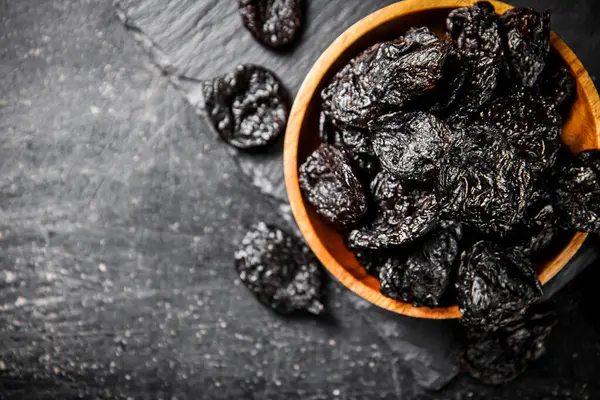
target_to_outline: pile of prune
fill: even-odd
[[[361,264],[380,281],[381,294],[418,306],[435,307],[459,303],[463,324],[481,334],[464,357],[469,369],[493,382],[513,376],[523,365],[510,365],[508,371],[483,371],[477,367],[485,354],[510,345],[511,349],[500,356],[509,358],[538,346],[538,335],[527,342],[520,336],[530,323],[514,319],[540,300],[542,291],[535,266],[549,257],[575,231],[600,232],[600,150],[590,150],[573,157],[561,143],[560,134],[574,98],[576,82],[561,58],[550,47],[550,14],[518,7],[498,17],[492,4],[484,2],[450,12],[445,36],[439,38],[425,27],[413,28],[398,38],[369,47],[340,69],[322,91],[319,132],[322,143],[298,169],[303,196],[326,222],[340,233]],[[539,356],[535,351],[528,359]]]

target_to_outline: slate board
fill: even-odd
[[[261,220],[293,228],[281,185],[279,153],[263,159],[240,158],[218,139],[199,111],[194,80],[210,78],[240,62],[252,61],[276,70],[293,94],[319,53],[350,24],[389,1],[309,1],[308,26],[298,48],[282,56],[262,49],[240,25],[233,1],[120,1],[116,8],[110,0],[0,1],[0,154],[2,160],[0,186],[0,399],[130,398],[257,399],[349,399],[548,398],[552,397],[593,398],[600,395],[596,382],[600,348],[596,317],[587,306],[596,298],[590,282],[598,281],[597,267],[556,295],[566,311],[548,354],[517,382],[498,388],[487,388],[463,376],[436,392],[456,375],[459,329],[454,322],[426,321],[398,316],[369,305],[333,281],[329,283],[330,319],[282,319],[258,304],[237,281],[230,257],[247,226]],[[579,1],[577,6],[558,1],[522,2],[555,10],[554,28],[577,52],[593,76],[600,70],[594,0]],[[555,287],[559,287],[596,258],[596,245],[590,242]],[[128,24],[127,30],[114,15],[117,9]]]

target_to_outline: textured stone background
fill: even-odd
[[[486,388],[461,375],[440,391],[457,373],[453,362],[459,347],[456,323],[417,320],[391,314],[362,301],[335,282],[329,282],[330,319],[282,319],[258,304],[237,281],[230,257],[246,226],[261,220],[293,228],[281,184],[279,152],[252,158],[236,154],[217,139],[198,108],[197,79],[211,78],[241,62],[256,62],[277,71],[293,95],[319,53],[350,24],[391,1],[309,1],[308,26],[300,44],[292,52],[279,56],[260,47],[240,25],[233,0],[120,0],[0,0],[0,399],[134,398],[254,399],[346,399],[599,398],[600,341],[595,283],[600,276],[596,268],[590,268],[555,296],[564,313],[548,353],[518,381],[499,388]],[[600,33],[596,23],[600,8],[595,0],[571,2],[538,0],[518,3],[554,10],[554,28],[578,54],[592,75],[600,74]],[[548,291],[553,292],[596,259],[597,242],[591,242]]]

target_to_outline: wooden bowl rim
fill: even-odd
[[[284,170],[286,187],[291,208],[296,221],[307,243],[323,265],[345,286],[361,297],[378,306],[393,312],[413,317],[432,319],[443,319],[460,318],[461,314],[457,306],[429,308],[425,307],[415,307],[409,304],[386,297],[356,278],[342,266],[330,252],[317,234],[309,218],[299,186],[297,153],[300,134],[307,107],[324,77],[330,70],[334,62],[358,40],[380,25],[413,13],[431,10],[463,7],[475,4],[478,0],[406,0],[385,7],[358,21],[338,37],[322,54],[310,70],[299,90],[291,110],[286,130],[284,148]],[[584,89],[585,102],[589,103],[595,122],[596,140],[595,147],[598,147],[598,122],[600,118],[600,98],[589,75],[575,54],[553,31],[551,35],[551,44],[564,60],[573,60],[569,65],[571,71]],[[545,284],[557,274],[579,249],[587,236],[587,233],[576,233],[563,250],[543,267],[539,275],[540,283]],[[514,7],[506,3],[491,0],[499,15]]]

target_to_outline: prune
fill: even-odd
[[[344,152],[328,144],[323,144],[313,152],[301,166],[299,172],[299,183],[305,197],[315,209],[319,216],[339,230],[344,230],[352,227],[364,216],[367,210],[367,202],[362,184],[353,171],[348,158]]]
[[[459,308],[463,314],[461,321],[464,325],[488,330],[497,327],[507,315],[521,310],[538,300],[542,294],[541,286],[534,269],[528,258],[518,248],[502,248],[490,242],[479,241],[462,254],[456,285]]]
[[[505,38],[505,46],[507,50],[507,58],[513,74],[520,84],[527,87],[533,86],[544,69],[550,48],[550,11],[540,13],[530,8],[516,7],[505,12],[500,18],[502,30]]]
[[[296,39],[301,29],[302,17],[302,0],[238,0],[238,8],[244,25],[258,41],[271,48],[279,48],[289,44]]]
[[[322,111],[319,117],[319,135],[322,143],[327,143],[339,148],[343,146],[341,138],[341,134],[339,130],[333,124],[330,118]]]
[[[560,147],[561,117],[551,104],[546,103],[544,99],[527,92],[517,90],[504,97],[498,98],[491,103],[482,114],[485,122],[493,124],[516,149],[518,154],[526,160],[534,172],[542,172],[548,170],[554,163]]]
[[[366,73],[381,44],[376,44],[363,52],[353,59],[338,72],[336,74],[329,85],[323,89],[321,95],[323,110],[330,118],[342,125],[346,126],[362,128],[366,127],[367,122],[380,112],[380,105],[375,100],[371,98],[370,92],[360,84],[359,77]],[[407,42],[402,41],[408,51],[409,45]]]
[[[556,209],[559,216],[559,224],[562,229],[596,233],[600,232],[600,150],[587,150],[581,152],[576,156],[557,164],[557,169],[555,179],[556,190],[554,192],[554,197]]]
[[[546,341],[556,323],[554,314],[544,305],[537,305],[530,307],[525,314],[518,313],[510,317],[505,326],[490,332],[483,332],[471,329],[467,334],[467,344],[461,360],[462,364],[471,376],[488,384],[502,384],[514,379],[526,369],[527,365],[541,357],[546,352]]]
[[[270,71],[256,65],[240,65],[232,72],[206,82],[203,86],[203,91],[207,113],[214,127],[225,141],[235,147],[242,149],[249,149],[268,145],[276,141],[285,129],[289,111],[288,95],[278,78]]]
[[[536,87],[541,95],[545,97],[545,102],[552,104],[561,114],[563,118],[567,116],[570,109],[576,93],[576,81],[560,56],[554,52],[551,52],[546,63],[546,67],[538,79]]]
[[[429,234],[420,248],[413,252],[407,258],[402,258],[398,255],[391,257],[385,262],[380,270],[381,293],[386,296],[406,302],[416,306],[437,307],[449,284],[452,268],[459,253],[458,243],[461,236],[460,226],[453,224]]]
[[[462,89],[468,76],[468,70],[463,63],[460,55],[453,48],[447,58],[442,74],[443,76],[432,89],[427,91],[421,99],[417,100],[417,107],[439,116],[446,117],[454,112],[460,113],[464,110],[454,110],[454,106],[459,103]]]
[[[465,129],[448,149],[441,164],[437,189],[438,199],[446,213],[466,224],[474,226],[488,233],[500,233],[508,231],[511,227],[523,218],[533,190],[530,167],[527,162],[517,155],[514,148],[491,125],[477,125]]]
[[[365,129],[367,123],[391,106],[400,107],[410,102],[431,88],[441,77],[446,58],[452,49],[452,42],[438,40],[425,45],[401,37],[393,41],[376,44],[355,58],[334,76],[333,80],[323,91],[321,95],[324,109],[334,121],[346,126]]]
[[[370,191],[375,205],[375,217],[365,225],[350,232],[348,239],[349,246],[353,248],[380,249],[399,245],[413,241],[424,235],[433,228],[438,221],[439,215],[439,207],[435,196],[432,192],[417,188],[409,188],[398,179],[383,170],[373,180]]]
[[[399,112],[382,116],[368,124],[373,137],[373,149],[385,169],[399,178],[404,180],[425,181],[434,178],[437,171],[437,165],[442,156],[447,143],[451,141],[451,130],[443,121],[430,114],[420,111],[412,112]]]
[[[456,121],[466,119],[470,113],[476,112],[479,108],[491,98],[498,84],[504,54],[500,35],[498,18],[492,5],[487,2],[479,2],[471,7],[459,8],[451,11],[447,19],[447,35],[456,41],[458,50],[464,61],[467,75],[456,112],[452,119]]]
[[[420,45],[416,42],[400,39],[396,41],[383,43],[379,48],[375,57],[372,61],[367,72],[360,77],[361,84],[368,89],[372,97],[378,101],[396,107],[402,107],[428,90],[441,78],[446,59],[453,49],[452,41],[442,40],[430,42],[426,45]]]
[[[353,249],[353,252],[358,262],[364,267],[368,274],[378,278],[382,267],[385,263],[392,255],[393,252],[385,250]]]
[[[555,238],[557,233],[557,229],[555,225],[555,218],[554,207],[549,201],[545,203],[541,203],[536,207],[532,207],[529,215],[525,216],[525,223],[518,235],[523,238],[520,247],[524,254],[530,257],[534,256],[549,248]]]
[[[306,311],[317,315],[323,312],[324,307],[321,301],[323,278],[321,268],[309,249],[292,236],[278,228],[261,222],[252,228],[243,238],[240,247],[235,254],[235,266],[241,281],[258,299],[262,303],[282,314],[288,314],[301,311]]]

